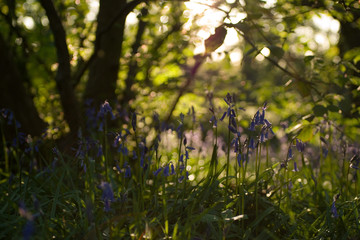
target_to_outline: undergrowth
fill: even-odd
[[[0,232],[0,239],[188,239],[357,239],[360,230],[359,213],[359,182],[358,178],[359,150],[341,134],[329,119],[316,126],[319,144],[303,142],[299,134],[290,134],[280,139],[274,131],[271,122],[266,116],[267,104],[263,105],[250,120],[247,126],[240,124],[243,109],[237,106],[229,93],[224,100],[228,107],[222,115],[217,109],[210,108],[211,117],[207,133],[201,131],[193,108],[186,116],[181,114],[176,124],[168,125],[160,122],[158,114],[154,113],[150,121],[134,112],[128,117],[119,116],[106,101],[97,112],[89,105],[86,130],[78,133],[78,141],[70,154],[61,152],[48,135],[38,139],[20,132],[18,124],[9,110],[1,110],[1,133]],[[5,128],[16,129],[15,139],[6,139]]]

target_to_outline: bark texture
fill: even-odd
[[[22,79],[23,75],[20,73],[16,63],[12,55],[9,50],[9,47],[4,39],[0,33],[0,70],[1,74],[0,83],[0,108],[7,108],[13,111],[16,119],[18,121],[21,123],[20,131],[34,135],[39,135],[46,129],[46,125],[40,117],[31,97],[24,85],[24,79]]]

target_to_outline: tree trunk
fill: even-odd
[[[14,59],[9,50],[10,49],[6,42],[0,33],[0,70],[1,74],[0,89],[0,108],[7,108],[13,111],[15,116],[16,120],[20,122],[21,126],[20,131],[34,135],[40,135],[46,129],[46,125],[43,121],[39,116],[37,109],[35,107],[33,100],[24,86],[23,76],[20,74],[19,70],[16,66]]]
[[[118,76],[119,66],[119,60],[121,55],[125,24],[126,15],[119,16],[109,29],[107,29],[122,8],[123,9],[126,5],[126,1],[114,0],[100,0],[100,7],[98,16],[97,35],[97,39],[95,45],[95,58],[90,67],[89,72],[89,76],[85,92],[85,98],[94,100],[96,105],[106,100],[113,100],[116,98],[115,94],[116,84]]]
[[[71,77],[70,58],[66,40],[66,34],[60,18],[53,4],[52,0],[40,0],[41,5],[42,5],[46,12],[54,38],[58,62],[58,68],[56,76],[56,84],[59,94],[64,113],[64,117],[68,124],[72,133],[76,134],[81,125],[80,113],[79,108],[79,104],[74,91],[72,87],[71,81]]]

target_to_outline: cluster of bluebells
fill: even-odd
[[[263,108],[262,106],[261,113],[259,109],[255,114],[250,124],[249,130],[251,131],[255,131],[256,126],[261,126],[261,128],[259,138],[259,142],[262,143],[269,139],[269,134],[274,135],[274,133],[272,129],[272,125],[265,117],[265,115],[267,107],[267,103],[264,103]],[[249,147],[253,149],[255,148],[254,143],[254,142],[250,140]]]
[[[80,164],[84,171],[85,172],[87,171],[87,167],[85,161],[86,157],[91,158],[91,156],[89,156],[89,154],[91,150],[95,150],[96,151],[96,155],[97,157],[101,157],[103,154],[102,145],[98,142],[100,141],[96,141],[89,138],[83,138],[81,132],[82,131],[79,131],[78,136],[79,140],[78,143],[78,147],[76,150],[75,157],[79,159],[80,159]]]
[[[99,120],[99,126],[98,130],[101,131],[103,131],[103,128],[106,120],[106,116],[109,114],[111,116],[111,120],[114,120],[115,118],[114,114],[112,113],[112,109],[108,101],[105,101],[101,106],[99,111],[97,115],[97,119]]]
[[[294,158],[294,155],[292,149],[292,144],[290,144],[285,162],[281,164],[281,167],[284,168],[286,167],[288,162]],[[305,143],[300,140],[300,139],[297,138],[295,139],[296,143],[296,148],[299,153],[303,154],[305,149]],[[294,172],[298,172],[299,170],[297,164],[297,163],[294,159],[294,166],[293,170]]]
[[[10,110],[5,108],[1,108],[3,109],[0,109],[0,115],[5,121],[6,119],[7,125],[11,125],[15,123],[15,126],[17,129],[21,127],[20,121],[19,123],[14,117],[14,113]]]

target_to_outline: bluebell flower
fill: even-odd
[[[331,206],[331,211],[332,215],[334,218],[338,218],[339,217],[336,207],[335,202],[334,200]]]
[[[171,169],[171,175],[174,175],[175,173],[175,168],[173,164],[174,163],[170,163]]]
[[[169,166],[169,164],[167,164],[164,168],[163,174],[165,177],[170,176],[170,174],[169,169],[170,171]]]
[[[293,157],[292,148],[290,147],[288,151],[287,159],[292,159]]]
[[[236,127],[235,129],[232,125],[228,125],[228,129],[233,133],[236,134],[237,132]]]
[[[163,167],[160,167],[155,171],[153,173],[155,177],[161,172],[162,168]]]
[[[104,118],[107,114],[108,112],[110,115],[112,120],[116,119],[115,118],[115,117],[112,112],[112,109],[109,103],[107,102],[109,101],[105,101],[101,106],[99,111],[98,113],[98,117],[100,118]]]
[[[100,144],[98,147],[97,157],[99,157],[103,156],[103,152],[102,147]]]
[[[22,231],[23,235],[23,239],[26,240],[32,239],[31,238],[35,232],[35,228],[34,221],[30,220],[28,220],[25,224]]]
[[[242,167],[241,161],[242,159],[241,158],[241,154],[238,154],[237,157],[238,166],[241,167]]]
[[[209,122],[213,124],[213,128],[216,128],[217,126],[217,120],[215,116],[212,116]]]
[[[194,150],[196,149],[190,146],[187,146],[186,149],[190,150]]]
[[[125,169],[125,178],[130,178],[131,176],[131,169],[129,165],[127,165]]]
[[[294,160],[294,167],[293,171],[296,172],[300,171],[299,170],[297,166],[297,164]]]
[[[305,144],[299,139],[296,139],[296,147],[299,153],[300,151],[300,153],[304,152],[305,148]]]
[[[26,208],[24,202],[20,202],[19,205],[19,215],[27,220],[23,228],[23,232],[22,230],[23,235],[23,239],[30,239],[32,235],[33,235],[35,231],[34,220],[35,216],[29,211]]]
[[[272,125],[267,119],[264,119],[264,124],[265,122],[266,127],[270,128]]]
[[[185,147],[187,144],[187,139],[188,138],[184,137],[183,144]]]
[[[260,114],[259,109],[254,116],[253,122],[254,120],[255,125],[259,125],[260,123]]]
[[[111,207],[110,209],[111,202],[113,202],[115,201],[114,196],[114,194],[110,184],[107,182],[102,182],[100,186],[101,190],[103,191],[102,194],[101,199],[104,203],[104,211],[107,212],[111,210]]]
[[[263,114],[260,114],[259,124],[263,124],[262,125],[266,123],[264,123],[265,115],[265,111],[263,108],[262,113]]]
[[[227,114],[227,112],[224,112],[221,118],[220,117],[220,121],[223,121]]]
[[[251,149],[255,149],[256,147],[255,148],[255,143],[253,138],[251,138],[249,144],[249,148]]]
[[[181,183],[183,181],[184,177],[185,176],[181,176],[178,178],[178,182]]]
[[[182,163],[183,163],[183,159],[184,155],[182,153],[180,156],[179,162]]]
[[[323,157],[326,158],[328,154],[328,150],[327,147],[323,147],[322,149]]]
[[[251,131],[255,131],[255,123],[253,119],[250,124],[249,130]]]

